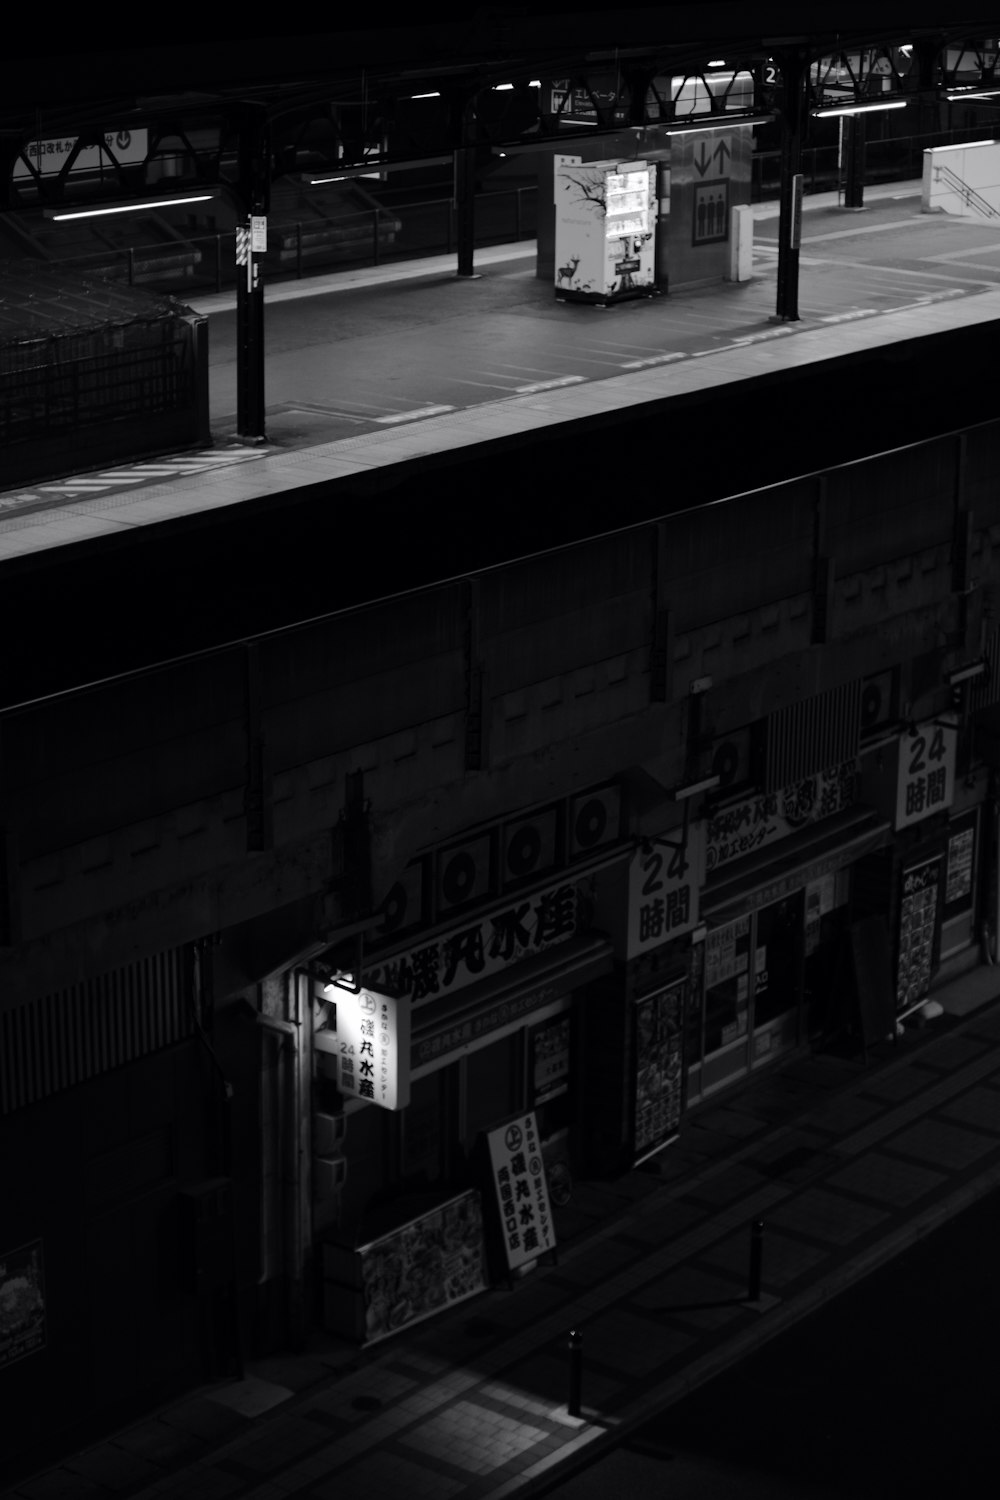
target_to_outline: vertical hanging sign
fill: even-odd
[[[510,1272],[519,1269],[555,1247],[555,1237],[545,1173],[534,1112],[526,1112],[510,1122],[487,1133],[491,1174],[501,1221],[505,1257]]]
[[[357,994],[338,986],[336,992],[336,1053],[338,1068],[338,1087],[345,1097],[366,1100],[389,1110],[399,1110],[408,1105],[410,1044],[409,1003],[365,988]]]

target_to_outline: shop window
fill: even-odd
[[[978,808],[974,808],[952,820],[949,827],[944,885],[940,953],[942,959],[960,951],[974,940],[976,874],[978,865]]]
[[[570,1125],[570,1016],[568,1012],[552,1017],[531,1028],[527,1034],[527,1107],[535,1111],[540,1137],[543,1141]]]
[[[749,916],[744,916],[709,933],[706,940],[705,964],[704,1051],[706,1056],[747,1035],[748,1026],[751,922]]]
[[[754,958],[754,1021],[755,1029],[795,1009],[798,1002],[803,920],[803,891],[798,892],[765,908],[757,913]]]

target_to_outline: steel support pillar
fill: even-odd
[[[864,115],[845,116],[846,155],[845,208],[860,209],[864,206],[863,199],[865,168],[866,127]]]
[[[806,70],[801,54],[783,56],[781,66],[784,88],[784,106],[781,113],[779,245],[775,321],[798,321],[799,246],[801,234],[802,179],[801,156],[805,111]]]
[[[477,275],[474,268],[476,148],[465,143],[454,151],[454,200],[456,215],[457,261],[457,278],[472,279]]]
[[[239,180],[238,189],[239,215],[236,234],[237,280],[237,429],[241,440],[259,443],[266,441],[265,418],[265,371],[264,296],[260,260],[263,250],[254,246],[253,226],[266,236],[266,217],[269,195],[269,155],[265,120],[259,111],[247,112],[239,122]]]

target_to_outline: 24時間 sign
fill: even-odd
[[[504,1249],[509,1270],[513,1271],[556,1247],[547,1185],[534,1112],[526,1112],[515,1120],[488,1133],[489,1155],[497,1202],[501,1218]]]

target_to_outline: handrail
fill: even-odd
[[[979,215],[985,218],[1000,218],[1000,211],[946,165],[935,161],[932,166],[937,179],[943,178],[946,184],[958,193],[964,203],[970,208],[974,208]]]

